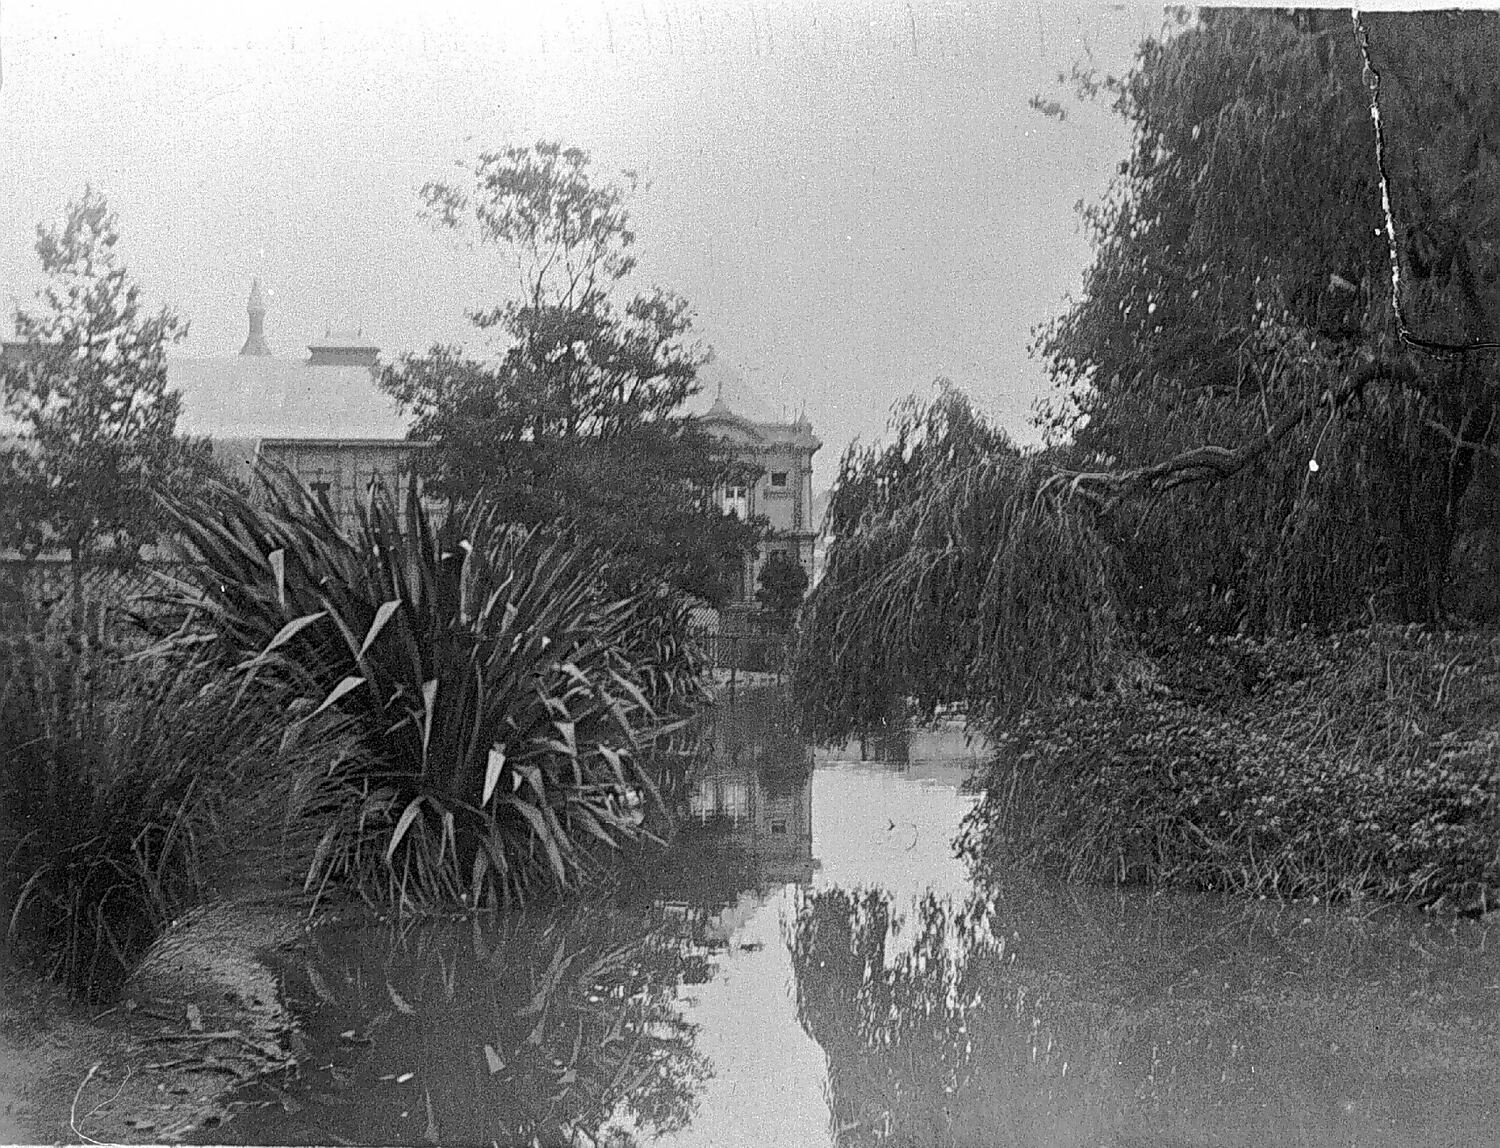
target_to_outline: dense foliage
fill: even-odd
[[[740,464],[680,408],[698,391],[697,372],[707,355],[688,340],[692,317],[685,301],[659,288],[620,299],[635,268],[634,238],[626,203],[638,180],[626,172],[621,185],[592,178],[587,153],[550,142],[480,155],[469,188],[430,182],[422,191],[427,217],[440,228],[468,231],[496,249],[519,278],[520,294],[468,316],[479,329],[500,335],[497,361],[481,362],[452,347],[434,347],[424,355],[408,355],[380,370],[381,385],[415,416],[414,437],[435,441],[431,490],[465,501],[482,494],[510,523],[549,527],[563,520],[610,556],[611,577],[620,588],[657,577],[717,603],[727,591],[726,573],[759,537],[759,526],[722,513],[712,495],[717,485],[748,477]]]
[[[321,779],[353,746],[327,717],[311,725],[296,742],[283,740],[282,699],[267,689],[238,690],[202,661],[159,658],[124,660],[99,650],[41,638],[8,639],[0,657],[0,897],[9,949],[93,1000],[106,997],[119,986],[135,961],[172,919],[207,896],[229,892],[241,883],[271,885],[301,875],[312,855],[318,830],[303,814],[316,813],[326,798]]]
[[[701,664],[686,641],[684,613],[654,591],[623,600],[608,594],[594,551],[575,542],[507,525],[493,509],[473,509],[434,528],[413,489],[401,513],[382,492],[374,494],[355,531],[344,534],[326,506],[288,476],[267,483],[264,509],[222,491],[222,508],[200,500],[173,504],[180,532],[197,557],[174,600],[189,616],[176,640],[201,641],[193,632],[204,627],[215,658],[247,681],[264,676],[298,691],[305,713],[334,709],[355,721],[366,751],[337,774],[348,800],[322,837],[308,883],[347,883],[386,903],[421,906],[464,901],[473,906],[509,901],[542,885],[569,887],[591,871],[600,852],[640,833],[643,801],[654,787],[639,753],[664,721],[694,703]]]
[[[1500,888],[1500,743],[1493,718],[1500,685],[1494,674],[1494,641],[1490,638],[1355,631],[1332,637],[1217,641],[1189,655],[1178,648],[1128,686],[1091,698],[1070,697],[1028,712],[1001,740],[996,759],[983,774],[986,795],[974,815],[977,852],[989,866],[1018,856],[1069,878],[1169,884],[1282,896],[1379,896],[1396,900],[1443,901],[1460,910],[1484,908]]]
[[[767,613],[773,625],[779,630],[788,630],[806,594],[809,581],[808,573],[799,561],[786,553],[778,551],[771,554],[762,566],[756,598]]]
[[[154,491],[187,488],[210,467],[206,444],[189,442],[175,435],[180,396],[167,388],[166,349],[186,335],[186,325],[167,308],[150,315],[119,256],[117,220],[102,196],[90,189],[68,207],[62,225],[39,225],[35,245],[48,285],[38,292],[39,308],[14,313],[18,346],[0,359],[0,398],[17,436],[0,444],[0,544],[32,554],[54,546],[67,552],[75,567],[99,554],[124,565],[134,561],[142,545],[155,540],[164,522]]]

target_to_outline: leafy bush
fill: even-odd
[[[91,1000],[108,997],[167,922],[212,891],[241,882],[263,883],[291,875],[310,858],[315,841],[299,818],[303,807],[318,800],[321,775],[351,744],[324,720],[295,741],[283,740],[284,722],[273,694],[263,690],[237,691],[219,681],[204,663],[169,660],[120,661],[100,652],[41,640],[13,640],[0,654],[0,838],[6,854],[1,898],[10,949]]]
[[[968,846],[981,856],[1016,852],[1067,877],[1184,885],[1287,896],[1373,894],[1474,908],[1493,901],[1500,884],[1500,737],[1492,716],[1500,687],[1493,643],[1484,639],[1434,636],[1413,630],[1400,635],[1359,632],[1321,639],[1305,634],[1274,641],[1229,640],[1170,655],[1133,687],[1088,698],[1073,697],[1028,714],[999,738],[1001,748],[985,779],[986,793],[969,827]]]
[[[329,510],[287,475],[266,486],[266,508],[219,493],[217,509],[186,501],[173,504],[184,537],[200,558],[189,586],[179,586],[174,599],[191,614],[177,640],[193,641],[194,626],[207,625],[217,658],[246,677],[267,676],[295,687],[309,713],[333,708],[354,718],[370,757],[347,763],[339,776],[351,800],[327,827],[308,875],[310,886],[348,881],[367,896],[409,907],[461,901],[474,905],[510,901],[539,885],[572,886],[593,869],[599,853],[641,833],[640,800],[655,792],[639,751],[663,721],[651,702],[673,707],[690,702],[695,663],[690,652],[673,643],[686,624],[654,594],[612,601],[605,594],[595,554],[566,540],[512,528],[480,508],[433,527],[413,490],[403,514],[378,494],[363,511],[358,529],[344,536]]]

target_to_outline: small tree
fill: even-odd
[[[769,556],[761,571],[756,599],[767,609],[779,631],[788,629],[805,595],[809,582],[809,577],[802,564],[783,552],[775,552]]]
[[[187,325],[167,308],[149,315],[118,254],[116,219],[102,195],[88,187],[79,201],[69,203],[62,225],[38,225],[36,248],[48,284],[37,292],[38,309],[15,311],[15,328],[22,345],[0,362],[0,398],[20,434],[0,451],[0,543],[20,549],[30,560],[50,547],[65,550],[72,565],[76,592],[85,563],[102,556],[125,567],[138,559],[141,546],[155,540],[164,523],[154,492],[181,486],[208,464],[207,444],[191,444],[175,435],[180,396],[167,388],[166,348],[184,337]]]

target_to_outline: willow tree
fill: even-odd
[[[809,605],[802,678],[825,733],[857,728],[896,696],[990,708],[1023,703],[1040,691],[1096,685],[1126,642],[1215,629],[1263,630],[1360,618],[1431,619],[1476,601],[1455,593],[1454,554],[1472,563],[1495,515],[1500,243],[1500,17],[1473,12],[1355,18],[1331,12],[1206,11],[1144,46],[1124,79],[1074,75],[1085,98],[1107,98],[1133,128],[1133,145],[1104,199],[1083,213],[1095,254],[1079,296],[1035,338],[1056,390],[1037,415],[1050,446],[1033,456],[915,407],[898,415],[893,446],[847,455],[835,490],[828,574]]]

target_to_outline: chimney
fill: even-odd
[[[264,338],[263,325],[266,312],[259,279],[253,277],[248,303],[249,331],[247,339],[240,352],[240,356],[260,356],[269,357],[271,352]]]
[[[328,328],[322,340],[309,345],[310,356],[307,362],[307,366],[352,366],[373,369],[378,361],[379,348],[363,336],[362,329],[351,331],[338,331]]]

